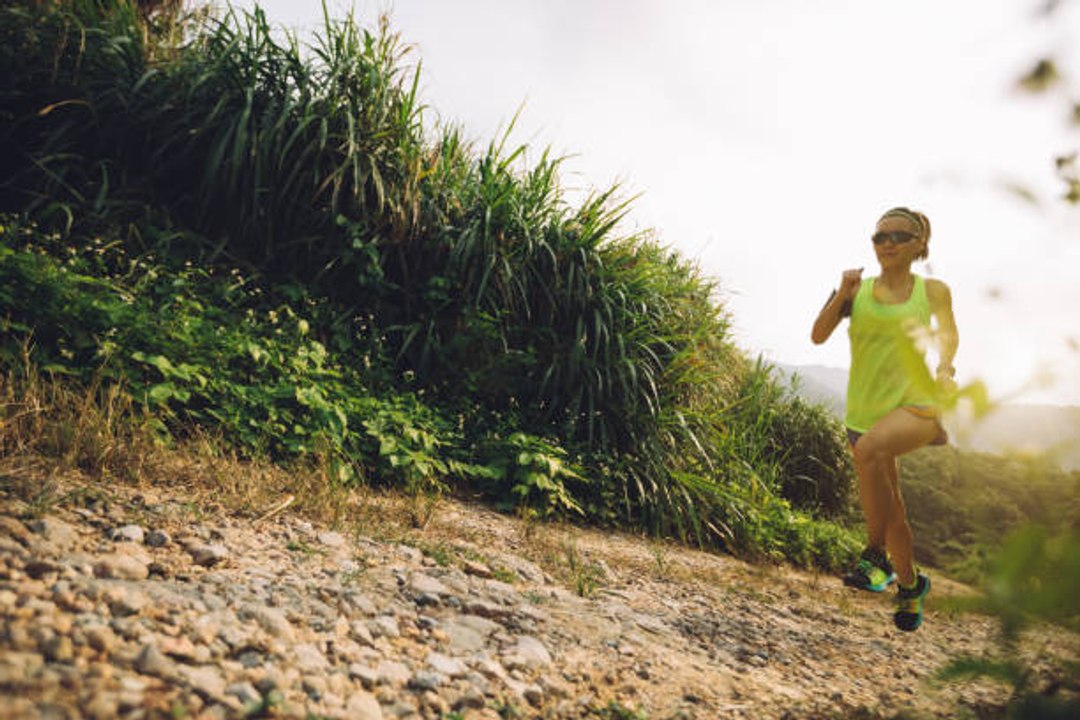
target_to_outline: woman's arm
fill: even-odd
[[[937,379],[947,378],[951,379],[955,373],[953,361],[957,351],[959,342],[959,335],[952,307],[951,292],[947,285],[941,281],[932,279],[927,281],[927,296],[930,304],[931,314],[936,323],[935,337],[939,361],[936,373]]]
[[[816,319],[812,330],[811,339],[814,344],[821,344],[829,338],[844,316],[844,305],[853,302],[861,281],[862,268],[843,271],[839,290],[834,291]]]

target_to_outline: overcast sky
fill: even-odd
[[[742,349],[777,362],[847,367],[848,345],[843,331],[821,347],[808,341],[812,321],[845,267],[877,268],[869,239],[879,213],[896,204],[923,209],[933,223],[930,264],[915,267],[950,284],[962,338],[957,363],[961,384],[981,377],[997,397],[1013,397],[1038,376],[1052,373],[1055,383],[1014,399],[1080,405],[1080,210],[1056,201],[1062,190],[1053,173],[1053,157],[1080,147],[1080,132],[1067,126],[1067,99],[1080,97],[1080,0],[1069,1],[1049,19],[1036,12],[1047,0],[400,0],[356,3],[356,15],[366,24],[387,10],[393,26],[412,47],[410,63],[422,61],[421,88],[428,122],[456,123],[482,147],[523,108],[511,141],[569,156],[562,177],[567,189],[604,189],[619,181],[626,196],[637,195],[625,232],[650,229],[718,280]],[[271,22],[294,29],[304,41],[321,25],[321,2],[309,0],[262,0]],[[1065,94],[1033,98],[1017,91],[1015,81],[1044,54],[1053,53],[1065,72]],[[1038,205],[1024,200],[1007,188],[1020,185],[1037,193]],[[328,0],[333,17],[344,17],[351,3]]]

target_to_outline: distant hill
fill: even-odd
[[[847,369],[817,365],[793,366],[777,364],[776,369],[789,381],[794,380],[797,394],[806,399],[823,405],[829,409],[838,417],[843,418],[846,398]]]
[[[947,423],[954,443],[962,449],[999,454],[1046,455],[1066,469],[1080,469],[1080,406],[1069,406],[1022,404],[1004,404],[982,418],[963,424],[955,420]],[[789,379],[795,378],[795,391],[800,397],[824,405],[838,417],[843,418],[846,392],[847,373],[845,369],[815,365],[793,366],[777,364],[776,368],[782,376]]]
[[[1012,404],[1000,406],[987,415],[965,427],[958,427],[953,433],[960,448],[1002,454],[1046,455],[1066,469],[1075,470],[1080,469],[1080,406],[1069,406]]]

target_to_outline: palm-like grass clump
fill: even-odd
[[[0,150],[12,160],[0,174],[0,210],[25,214],[59,229],[71,245],[106,231],[135,254],[151,251],[164,263],[238,269],[266,287],[321,307],[313,334],[341,366],[356,369],[370,362],[373,341],[380,351],[365,387],[420,389],[460,433],[459,451],[482,457],[491,440],[522,432],[537,439],[531,447],[557,447],[578,468],[561,478],[576,507],[603,521],[627,522],[696,541],[836,562],[850,547],[841,535],[794,513],[783,492],[806,507],[843,512],[850,477],[837,424],[779,390],[766,367],[750,362],[729,337],[729,319],[714,285],[691,264],[647,235],[621,233],[620,220],[628,209],[613,189],[593,193],[576,207],[565,201],[559,179],[560,160],[545,153],[530,167],[523,147],[507,147],[506,135],[478,151],[456,127],[426,123],[418,94],[420,72],[386,22],[369,31],[352,21],[327,22],[310,47],[272,29],[263,13],[181,16],[177,10],[149,15],[127,0],[71,0],[55,3],[14,2],[0,10],[4,40],[0,56]],[[371,425],[360,404],[343,404],[340,434]],[[172,422],[207,422],[212,413],[184,414],[183,396],[174,396]]]

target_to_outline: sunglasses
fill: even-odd
[[[879,246],[889,242],[895,245],[904,244],[917,239],[917,235],[908,232],[900,231],[893,231],[891,232],[881,232],[875,233],[872,237],[873,244]]]

